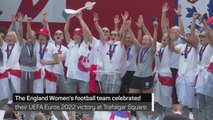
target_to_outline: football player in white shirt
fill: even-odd
[[[123,33],[122,31],[120,35],[117,31],[113,30],[112,32],[111,30],[110,39],[107,43],[106,37],[104,35],[103,31],[99,25],[98,22],[98,13],[94,14],[94,20],[96,27],[97,30],[99,34],[101,43],[99,46],[100,48],[101,57],[103,61],[103,67],[102,69],[104,74],[103,75],[104,78],[108,76],[115,75],[116,79],[112,80],[111,80],[110,84],[104,83],[108,81],[109,82],[109,79],[104,80],[106,81],[101,81],[101,84],[108,84],[106,85],[102,86],[101,90],[103,90],[100,92],[107,92],[105,93],[112,92],[119,92],[121,83],[120,78],[125,74],[126,70],[126,62],[122,60],[125,59],[126,59],[126,53],[125,49],[123,45],[123,41],[120,41],[120,38],[123,37]],[[112,72],[107,75],[106,75],[107,72]],[[93,42],[96,42],[98,40],[93,40]],[[112,83],[112,81],[114,81],[114,83]],[[111,88],[113,88],[115,89],[111,89]],[[111,85],[112,87],[110,88]]]
[[[155,81],[154,88],[154,93],[156,105],[156,114],[158,118],[158,119],[162,119],[164,110],[165,107],[165,114],[169,114],[167,113],[170,112],[173,103],[172,102],[172,95],[174,83],[175,82],[172,76],[172,73],[170,69],[170,62],[169,64],[170,58],[170,51],[168,48],[168,35],[167,33],[169,24],[168,21],[164,21],[164,17],[165,13],[164,12],[165,6],[163,6],[162,11],[161,23],[162,35],[161,43],[157,42],[155,57],[155,63],[154,76],[155,74],[154,81]]]
[[[202,22],[204,26],[204,30],[201,34],[200,32],[200,44],[201,42],[200,48],[198,52],[198,66],[201,67],[202,71],[199,75],[198,73],[198,78],[196,86],[196,88],[198,95],[199,104],[199,108],[201,112],[201,119],[204,120],[210,120],[213,116],[213,102],[212,85],[210,81],[212,81],[211,77],[208,77],[212,75],[211,72],[208,72],[208,68],[211,68],[212,61],[210,60],[213,60],[209,58],[213,58],[213,31],[209,26],[203,18],[202,14],[201,16],[201,22]],[[209,66],[206,71],[206,68],[202,68],[207,66]]]
[[[136,62],[136,57],[137,53],[135,52],[137,52],[135,47],[133,43],[133,35],[135,34],[131,33],[128,33],[127,31],[124,42],[124,46],[126,51],[127,57],[126,62],[127,70],[125,74],[122,78],[120,93],[128,93],[129,89],[129,86],[130,84],[135,71],[136,64],[135,60]],[[119,24],[121,20],[120,21],[119,15],[115,15],[114,20],[114,28],[118,33],[119,31]],[[121,15],[123,22],[123,26],[124,24],[124,22],[128,20],[129,15],[128,11],[125,11],[123,15],[122,13]],[[143,20],[139,19],[138,18],[138,22],[136,23],[138,27],[138,28],[142,28],[141,25],[141,21]],[[142,29],[138,29],[139,33],[140,35],[141,30]],[[120,33],[123,28],[121,26]]]
[[[40,41],[36,43],[37,66],[37,70],[34,74],[35,79],[34,82],[34,87],[33,89],[34,93],[45,93],[43,92],[50,93],[55,93],[56,91],[56,85],[57,77],[53,70],[54,65],[59,63],[58,53],[57,49],[53,43],[48,42],[50,37],[49,38],[49,33],[48,29],[44,28],[41,28],[38,33],[38,41]]]
[[[21,48],[21,44],[20,40],[21,36],[19,34],[17,38],[17,36],[15,32],[11,31],[9,32],[8,32],[6,36],[5,41],[1,41],[0,45],[2,49],[3,55],[2,61],[3,65],[3,66],[0,67],[0,71],[1,75],[0,76],[2,77],[1,80],[2,83],[0,85],[3,85],[1,86],[0,86],[2,90],[2,94],[0,96],[0,100],[3,96],[5,98],[12,99],[12,94],[15,93],[20,93],[20,87],[21,79],[20,81],[21,73],[19,61],[20,54]],[[13,27],[15,20],[16,17],[13,17],[12,27]],[[17,18],[18,18],[22,15],[19,13]],[[19,23],[20,27],[22,24],[20,21]]]
[[[62,31],[60,30],[56,30],[54,34],[54,40],[51,36],[51,32],[49,32],[50,39],[49,42],[53,43],[57,48],[59,59],[59,64],[54,65],[54,68],[53,69],[57,76],[57,83],[56,83],[58,92],[61,93],[67,93],[67,86],[65,78],[64,68],[63,63],[64,62],[66,57],[67,47],[66,47],[63,45],[64,35]],[[48,29],[50,31],[48,23],[47,13],[45,12],[43,15],[43,23],[44,27]]]
[[[198,40],[198,36],[195,30],[195,20],[196,20],[198,16],[195,12],[193,15],[193,19],[191,27],[190,34],[186,36],[186,38],[179,33],[177,32],[178,33],[180,38],[186,42],[188,44],[183,44],[177,45],[175,48],[174,44],[170,40],[169,45],[170,49],[175,52],[180,54],[180,57],[178,71],[178,77],[176,83],[178,100],[183,107],[184,115],[187,117],[189,117],[189,109],[187,108],[193,108],[193,116],[195,120],[199,119],[198,118],[198,105],[197,96],[195,96],[195,91],[194,87],[196,86],[193,86],[187,85],[191,83],[193,84],[198,73],[194,71],[197,67],[197,57],[198,45],[199,41]],[[185,99],[184,95],[188,97],[188,99]]]
[[[11,31],[7,33],[6,38],[4,43],[2,40],[2,44],[1,44],[3,52],[3,65],[1,68],[1,76],[3,77],[1,81],[2,82],[1,86],[2,90],[2,95],[4,95],[11,98],[8,99],[11,99],[13,93],[20,93],[20,81],[21,73],[19,61],[20,53],[21,49],[21,45],[19,41],[17,41],[17,37],[15,32],[11,32]]]
[[[89,46],[90,41],[92,41],[92,35],[84,21],[80,12],[76,16],[80,22],[82,28],[76,28],[73,33],[73,41],[70,37],[69,30],[70,22],[71,18],[68,18],[64,28],[65,39],[66,39],[68,45],[68,49],[65,62],[65,66],[67,67],[67,82],[68,92],[71,93],[77,93],[77,88],[79,84],[79,87],[80,93],[88,93],[89,91],[88,85],[89,81],[89,56],[90,53]]]
[[[182,9],[181,5],[178,5],[178,8],[176,9],[175,10],[176,15],[178,16],[179,26],[175,26],[171,27],[171,31],[169,35],[174,43],[176,44],[174,45],[177,45],[181,43],[184,43],[184,41],[180,39],[177,33],[175,32],[178,31],[183,36],[185,36],[185,32],[183,23],[182,14],[181,16]],[[174,52],[172,52],[170,53],[171,57],[172,60],[168,61],[170,62],[170,67],[174,81],[176,80],[177,73],[178,71],[179,56],[180,55]],[[166,3],[164,3],[162,10],[162,19],[164,23],[161,25],[165,25],[165,22],[168,21],[166,17],[166,14],[169,9],[167,1]],[[173,104],[177,104],[178,103],[177,98],[176,89],[174,85],[174,87],[172,96],[173,98]],[[167,33],[164,31],[166,31],[164,28],[163,33]],[[167,27],[169,27],[168,25]]]

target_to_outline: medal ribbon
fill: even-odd
[[[34,47],[35,46],[31,45],[31,48],[28,44],[27,47],[29,51],[29,55],[32,59],[34,52]]]
[[[185,54],[184,55],[185,59],[187,59],[187,57],[192,48],[191,46],[188,51],[188,45],[190,44],[187,44],[184,51]]]
[[[114,45],[112,50],[112,45],[110,43],[109,50],[109,59],[111,60],[115,51],[115,49],[117,45]]]
[[[13,48],[9,49],[9,45],[7,45],[7,51],[6,49],[7,55],[7,60],[8,60],[10,56],[15,45],[16,44],[12,45],[12,47]]]
[[[40,42],[40,49],[39,53],[40,55],[40,59],[43,59],[45,52],[48,44],[47,42],[42,50],[42,44]]]
[[[145,50],[143,48],[140,54],[140,63],[143,63],[144,57],[148,54],[146,53],[150,50],[149,49]]]
[[[161,64],[161,62],[164,51],[165,48],[160,48],[159,53],[159,58]]]
[[[202,45],[201,50],[200,48],[198,55],[199,53],[199,61],[202,61],[203,54],[205,50],[208,45],[207,43],[206,45]]]
[[[127,62],[129,60],[129,56],[131,49],[131,48],[132,47],[128,48],[127,55]]]

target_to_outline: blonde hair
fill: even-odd
[[[40,113],[36,113],[34,117],[34,120],[46,120],[46,119],[43,113],[39,112]]]
[[[7,35],[10,34],[14,36],[15,37],[15,41],[17,41],[17,36],[15,32],[13,31],[9,31],[7,34]]]

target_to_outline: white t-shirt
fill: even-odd
[[[17,42],[13,45],[15,46],[11,46],[9,45],[5,42],[4,41],[2,46],[3,58],[3,68],[8,69],[16,69],[20,70],[19,58],[21,53],[21,47],[19,43]],[[9,55],[9,57],[7,60],[7,56]],[[10,53],[11,50],[11,55]],[[7,49],[8,47],[9,49]],[[8,52],[6,51],[8,50]]]
[[[89,49],[89,45],[88,45],[83,41],[82,40],[81,44],[76,44],[72,39],[68,45],[68,50],[66,56],[65,65],[68,69],[67,70],[67,78],[80,80],[88,82],[89,80],[89,66],[90,68],[89,57],[90,52]]]
[[[107,42],[106,41],[105,45],[101,44],[100,45],[102,49],[100,49],[101,51],[101,55],[103,59],[104,57],[103,61],[104,65],[104,70],[107,71],[117,71],[121,73],[121,77],[123,77],[126,72],[126,62],[127,56],[126,51],[123,44],[123,46],[122,46],[120,41],[115,41],[117,42],[111,41]]]
[[[174,68],[178,69],[179,64],[179,60],[180,54],[170,51],[170,55],[171,57],[169,63],[170,61],[170,68]],[[183,44],[184,43],[183,40],[181,40],[180,38],[178,39],[174,42],[176,46],[180,44]]]
[[[63,45],[58,45],[56,46],[57,48],[59,59],[59,64],[55,64],[53,69],[55,72],[56,73],[62,75],[64,75],[64,70],[63,61],[65,61],[67,49],[68,48]]]
[[[176,46],[179,49],[180,53],[179,65],[178,69],[178,73],[179,75],[184,74],[191,70],[193,70],[197,68],[197,50],[192,47],[188,46],[188,47],[187,51],[186,48],[187,44],[180,44]],[[185,58],[185,57],[186,53],[187,53],[188,53],[187,58]],[[185,54],[185,50],[186,52]]]
[[[136,67],[136,61],[137,55],[137,51],[134,45],[128,48],[127,49],[127,63],[126,61],[127,67],[127,71],[135,71]]]
[[[94,64],[98,66],[98,69],[103,69],[103,59],[105,59],[101,57],[101,53],[102,55],[101,51],[102,47],[101,49],[100,44],[102,44],[100,40],[98,40],[95,38],[94,37],[91,45],[91,52],[89,57],[91,66],[93,64]]]
[[[54,54],[58,53],[57,49],[54,44],[53,44],[49,42],[48,43],[46,48],[44,51],[45,44],[43,44],[41,45],[42,47],[42,51],[44,50],[43,60],[48,61],[53,61],[54,59]],[[37,70],[43,68],[45,68],[49,70],[50,71],[54,72],[53,69],[54,65],[42,65],[40,62],[41,59],[40,58],[40,43],[37,41],[35,45],[36,51],[37,63],[37,67],[36,65]]]
[[[208,65],[210,61],[210,59],[213,53],[213,45],[212,47],[209,43],[205,48],[205,44],[204,46],[200,45],[199,44],[198,55],[197,61],[198,59],[198,65],[199,67],[203,67]],[[201,54],[202,52],[203,50],[203,54]]]
[[[172,75],[171,73],[170,66],[169,62],[171,58],[170,53],[170,49],[169,51],[168,46],[164,47],[160,47],[163,45],[161,43],[157,43],[157,47],[155,55],[155,67],[154,72],[159,73],[165,75],[171,76]]]

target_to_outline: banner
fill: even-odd
[[[43,13],[46,12],[48,13],[48,18],[49,22],[55,22],[60,23],[65,22],[64,18],[62,16],[62,12],[66,7],[66,0],[1,0],[0,3],[0,10],[3,12],[0,18],[1,21],[11,21],[11,15],[15,15],[19,12],[21,12],[24,16],[26,18],[27,16],[32,17],[34,23],[35,22],[41,22],[43,18]],[[23,19],[25,20],[27,19]]]
[[[202,14],[206,13],[208,16],[209,17],[213,16],[213,0],[179,0],[178,3],[182,5],[182,14],[186,32],[189,32],[191,25],[193,14],[195,12],[202,13]],[[201,24],[199,20],[197,20],[196,23],[196,29],[200,31],[202,31],[202,22]]]

